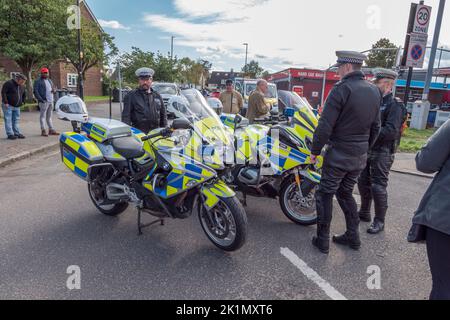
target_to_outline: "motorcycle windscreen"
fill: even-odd
[[[182,90],[183,97],[170,100],[171,105],[176,117],[188,120],[193,124],[193,134],[189,142],[186,146],[185,152],[195,159],[205,163],[217,169],[222,168],[224,163],[234,162],[234,138],[228,128],[224,126],[216,112],[212,109],[198,90],[194,89]]]

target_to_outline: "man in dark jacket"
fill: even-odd
[[[23,74],[17,73],[14,79],[6,82],[3,86],[1,91],[2,101],[2,107],[5,119],[4,118],[6,132],[8,140],[25,139],[25,136],[20,133],[19,125],[20,117],[20,108],[24,103],[26,99],[26,91],[24,87],[27,79]]]
[[[153,81],[154,70],[148,68],[141,68],[136,71],[136,75],[139,80],[139,88],[130,92],[124,99],[124,109],[122,115],[122,122],[140,130],[146,134],[157,128],[163,128],[167,126],[167,114],[162,97],[151,88]]]
[[[342,51],[337,52],[339,72],[342,80],[333,88],[327,100],[316,131],[314,135],[311,160],[315,162],[325,145],[329,145],[324,157],[322,177],[319,189],[316,194],[318,221],[317,237],[313,237],[313,243],[322,253],[329,254],[330,227],[332,218],[333,198],[335,194],[345,215],[347,231],[344,235],[333,237],[333,241],[338,244],[350,246],[353,250],[359,250],[361,243],[359,235],[359,219],[356,201],[353,196],[354,187],[361,172],[366,165],[368,148],[372,146],[378,136],[380,127],[380,115],[381,93],[377,87],[365,80],[365,76],[361,69],[366,56],[357,52]]]
[[[432,183],[423,198],[413,220],[413,225],[420,226],[424,230],[423,234],[426,241],[429,261],[433,282],[433,287],[430,300],[450,300],[450,192],[450,121],[447,121],[431,138],[421,151],[418,154],[416,158],[417,169],[422,172],[429,174],[437,173]]]
[[[395,154],[401,138],[401,131],[405,116],[406,109],[400,99],[394,97],[392,91],[394,87],[398,74],[394,71],[386,69],[375,69],[374,74],[375,78],[374,82],[378,87],[384,96],[381,106],[381,122],[382,122],[380,134],[374,146],[369,152],[367,166],[361,175],[358,184],[362,202],[359,214],[361,220],[365,222],[371,222],[371,206],[373,198],[375,208],[375,217],[373,222],[368,231],[369,234],[377,234],[383,231],[385,227],[385,219],[388,206],[388,195],[387,190],[389,174],[395,159]]]

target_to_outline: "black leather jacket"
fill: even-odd
[[[365,160],[368,150],[374,143],[378,136],[380,128],[380,107],[382,100],[382,96],[380,90],[374,85],[365,80],[365,76],[360,70],[349,74],[336,84],[329,96],[326,103],[314,136],[312,151],[312,155],[320,155],[324,146],[328,144],[335,151],[333,156],[339,157],[341,159],[334,158],[330,163],[336,161],[337,165],[343,169],[356,170],[365,166]]]
[[[140,130],[145,133],[149,133],[150,131],[159,128],[167,127],[167,114],[162,97],[151,88],[150,92],[140,89],[136,89],[127,94],[124,100],[124,109],[122,113],[122,122]]]
[[[403,102],[399,99],[394,97],[392,93],[383,98],[381,109],[381,130],[378,138],[375,144],[372,149],[372,151],[387,151],[385,152],[395,153],[401,138],[401,129],[403,124],[404,114],[404,106]]]

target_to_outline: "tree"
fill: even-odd
[[[258,62],[254,60],[251,60],[246,66],[242,68],[242,70],[245,74],[246,77],[254,78],[258,78],[261,77],[262,73],[264,70],[264,69],[260,67]]]
[[[29,0],[25,1],[11,0],[2,0],[0,7],[0,52],[16,62],[28,78],[27,87],[28,98],[32,99],[32,72],[41,65],[48,64],[56,59],[61,57],[66,39],[67,29],[66,23],[67,15],[67,7],[73,3],[69,0]]]
[[[270,76],[270,72],[267,70],[265,70],[261,75],[262,78],[266,78]]]
[[[377,67],[388,68],[393,68],[395,64],[396,60],[397,50],[372,50],[368,55],[367,66],[373,68]],[[373,45],[371,49],[396,49],[398,48],[395,44],[390,42],[390,40],[386,38],[382,38]]]
[[[144,67],[152,68],[155,72],[154,79],[156,81],[169,82],[173,82],[177,81],[178,74],[177,65],[178,61],[177,58],[172,59],[158,52],[156,54],[152,52],[146,52],[136,47],[133,47],[131,52],[123,54],[119,59],[123,78],[126,83],[132,84],[136,83],[136,77],[135,73],[137,69]]]
[[[108,64],[112,57],[117,56],[118,50],[113,41],[114,38],[100,29],[96,23],[90,20],[82,19],[81,37],[83,52],[82,66],[80,69],[80,58],[78,48],[78,38],[76,29],[72,30],[66,29],[67,37],[65,41],[64,56],[82,76],[84,81],[86,78],[86,72],[90,69],[96,66],[103,68],[103,66]]]

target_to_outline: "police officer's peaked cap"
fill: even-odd
[[[136,76],[139,78],[152,78],[154,75],[154,70],[150,68],[141,68],[136,71]]]
[[[388,69],[381,68],[377,68],[373,70],[374,77],[377,79],[387,79],[396,80],[398,77],[398,73],[392,70]]]
[[[337,50],[336,55],[338,57],[337,62],[333,67],[338,67],[341,65],[345,64],[349,64],[362,65],[367,58],[367,56],[361,53],[354,51],[338,51]]]

